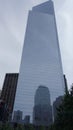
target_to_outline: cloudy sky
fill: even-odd
[[[0,0],[0,88],[1,90],[4,79],[6,73],[17,72],[19,72],[20,63],[21,59],[22,50],[23,46],[25,33],[27,20],[28,12],[28,11],[32,9],[33,6],[46,1],[47,0]],[[55,11],[57,27],[59,39],[59,43],[61,52],[62,62],[63,67],[63,71],[66,75],[68,82],[69,89],[73,81],[73,0],[53,0],[54,2]]]

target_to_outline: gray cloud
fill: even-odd
[[[73,12],[72,14],[73,10],[72,8],[73,2],[72,0],[69,0],[71,1],[66,0],[58,12],[56,12],[57,19],[57,23],[59,36],[60,45],[62,58],[63,68],[65,74],[66,74],[68,82],[69,88],[70,86],[73,81],[72,74],[73,76],[73,68],[72,70],[73,64],[73,55],[72,57],[73,53],[72,55],[73,51],[73,35],[72,37],[73,31],[73,23],[72,25],[73,21]]]

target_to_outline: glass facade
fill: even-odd
[[[20,68],[20,72],[18,82],[17,90],[15,99],[14,110],[15,111],[19,110],[23,112],[23,118],[30,116],[30,122],[33,122],[33,111],[35,103],[35,96],[36,92],[40,85],[41,86],[45,86],[49,90],[50,94],[51,105],[52,105],[56,98],[64,94],[64,81],[62,67],[60,53],[58,39],[56,25],[55,17],[54,12],[53,2],[51,0],[49,1],[44,3],[37,6],[33,7],[32,11],[29,11],[28,19],[27,24],[26,33],[24,43],[22,56]],[[44,92],[43,96],[46,97],[46,94]],[[45,103],[48,104],[48,102]],[[49,97],[48,100],[49,102]],[[42,99],[44,100],[44,98]]]

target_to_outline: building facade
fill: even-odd
[[[0,91],[0,99],[1,97],[1,89]]]
[[[56,98],[64,94],[64,88],[65,88],[63,75],[61,59],[59,46],[57,30],[55,17],[54,10],[53,2],[50,0],[46,2],[32,8],[31,12],[30,10],[29,13],[28,18],[26,31],[24,43],[22,56],[20,68],[20,72],[16,94],[14,107],[14,111],[15,111],[19,110],[23,112],[23,118],[27,116],[28,114],[30,117],[30,122],[33,123],[33,113],[35,94],[39,86],[45,86],[49,89],[50,95],[51,105],[52,105]],[[45,97],[46,95],[44,94],[43,96]]]
[[[3,86],[1,95],[1,99],[4,100],[4,101],[10,110],[11,114],[13,110],[13,108],[15,96],[17,85],[18,77],[18,73],[7,73],[5,76],[5,78]]]

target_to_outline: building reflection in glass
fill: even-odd
[[[52,109],[51,105],[50,96],[49,89],[47,87],[43,86],[39,86],[37,90],[36,90],[34,102],[33,115],[33,124],[38,126],[39,125],[43,125],[47,126],[51,124],[52,122]]]
[[[55,101],[53,103],[53,109],[54,121],[56,120],[57,114],[57,107],[58,109],[63,100],[63,96],[58,96],[60,97],[57,97]]]

